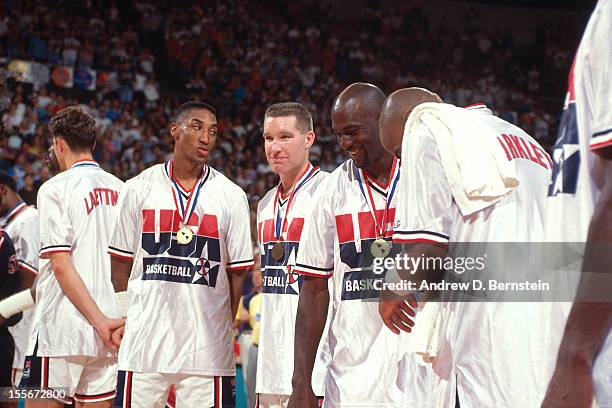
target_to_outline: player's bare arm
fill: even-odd
[[[293,391],[287,408],[309,408],[318,407],[318,402],[311,385],[311,381],[317,350],[325,325],[328,310],[329,298],[328,283],[327,279],[305,276],[303,285],[300,291],[295,331],[294,371],[292,381]]]
[[[111,339],[111,332],[125,323],[122,319],[110,319],[101,311],[89,292],[85,284],[73,265],[70,254],[62,252],[49,255],[53,271],[60,286],[63,292],[68,298],[96,330],[98,334],[106,345],[112,349],[117,350]]]
[[[398,296],[389,292],[382,292],[379,304],[379,312],[384,323],[393,333],[400,334],[400,330],[409,333],[414,325],[415,310],[418,305],[414,296],[410,295],[398,299]],[[431,258],[444,258],[447,253],[447,247],[434,244],[424,243],[419,243],[415,244],[403,244],[403,248],[401,256],[417,258],[423,256]],[[420,283],[424,280],[428,282],[438,282],[442,280],[444,272],[443,270],[421,268],[415,271],[398,269],[398,275],[400,279],[415,282],[415,287],[420,287]],[[431,298],[435,297],[435,293],[424,292],[419,294],[419,301],[426,301]],[[430,264],[437,264],[433,262]]]
[[[127,290],[128,282],[133,263],[133,260],[129,260],[122,258],[111,256],[111,279],[115,292],[122,292]]]
[[[230,286],[231,316],[236,316],[240,302],[242,291],[243,284],[247,274],[246,273],[247,269],[240,269],[238,270],[231,270],[227,271],[228,278]]]
[[[592,370],[597,351],[601,346],[612,324],[612,302],[595,302],[575,301],[567,321],[563,339],[558,354],[557,366],[542,406],[543,408],[574,407],[590,407],[593,399],[593,389]],[[600,198],[595,208],[589,231],[583,266],[583,272],[590,272],[582,275],[577,294],[577,299],[585,299],[600,282],[599,274],[612,274],[612,253],[601,250],[601,243],[612,244],[612,160],[603,160],[604,170],[604,184]],[[612,149],[607,149],[609,154]]]

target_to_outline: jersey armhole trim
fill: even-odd
[[[25,270],[36,275],[38,275],[38,270],[31,265],[26,262],[22,260],[17,260],[19,266]]]

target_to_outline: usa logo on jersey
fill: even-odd
[[[574,86],[574,71],[575,59],[570,71],[568,89],[557,137],[553,152],[553,166],[551,183],[549,187],[548,196],[555,196],[561,193],[566,194],[575,194],[577,187],[579,167],[581,158],[580,156]]]
[[[272,246],[276,241],[274,237],[274,220],[270,219],[259,223],[258,228],[258,234],[263,247],[263,252],[261,256],[261,264],[263,268],[262,274],[263,280],[263,293],[298,295],[303,281],[303,276],[298,274],[293,271],[299,246],[299,242],[304,223],[304,218],[293,218],[286,232],[286,240],[280,242],[284,250],[282,259],[277,260],[272,257]]]
[[[195,284],[215,287],[219,270],[221,259],[218,224],[216,215],[203,214],[201,218],[194,212],[186,224],[194,231],[193,239],[186,245],[179,244],[176,239],[176,234],[179,230],[181,218],[177,210],[159,210],[159,216],[158,227],[156,228],[155,210],[146,208],[143,212],[142,247],[148,255],[143,257],[143,280],[159,280],[190,284]]]
[[[377,237],[375,224],[370,212],[360,212],[356,214],[344,214],[336,216],[336,228],[339,242],[341,262],[350,268],[343,276],[341,300],[346,300],[378,298],[379,293],[374,287],[375,281],[384,279],[385,274],[375,274],[372,269],[374,258],[371,252],[371,247]],[[395,208],[389,208],[387,230],[384,237],[390,240],[393,233],[392,227],[395,217]],[[381,208],[375,214],[379,225],[383,223],[384,212]],[[387,257],[392,257],[399,253],[399,249],[392,249]],[[359,234],[356,235],[354,219],[356,215]],[[359,241],[355,238],[359,235]]]

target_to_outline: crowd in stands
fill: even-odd
[[[317,142],[312,151],[312,160],[319,163],[323,170],[330,171],[346,159],[339,150],[328,117],[335,95],[351,81],[370,81],[388,92],[407,86],[422,86],[436,91],[445,101],[462,106],[483,101],[504,118],[519,125],[549,149],[554,138],[568,71],[579,36],[575,21],[544,22],[534,29],[532,47],[518,47],[510,31],[482,29],[475,9],[469,8],[460,27],[452,28],[443,21],[431,21],[416,2],[398,2],[398,6],[383,8],[376,1],[362,11],[358,20],[341,20],[319,3],[270,1],[264,2],[230,1],[207,2],[207,6],[156,0],[110,3],[96,0],[52,2],[6,0],[0,10],[0,57],[79,67],[88,67],[109,73],[105,84],[91,91],[22,84],[9,79],[10,102],[1,118],[4,133],[0,138],[0,168],[14,176],[23,197],[34,204],[38,186],[53,175],[44,159],[49,144],[46,123],[55,112],[69,105],[80,105],[96,118],[100,136],[93,156],[103,167],[125,180],[154,164],[166,160],[174,145],[167,129],[175,108],[187,99],[202,99],[217,106],[220,134],[211,164],[246,190],[254,213],[258,199],[278,181],[266,163],[261,134],[263,113],[270,103],[293,100],[304,103],[313,113]]]

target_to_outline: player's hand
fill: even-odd
[[[415,298],[410,294],[408,299],[392,300],[383,300],[382,295],[379,304],[379,313],[385,325],[395,334],[400,334],[400,330],[410,333],[414,324],[413,318],[416,316],[415,310],[418,306]]]
[[[548,388],[547,393],[542,404],[542,408],[591,408],[594,392],[592,376],[592,365],[585,361],[568,361],[560,360],[557,365],[556,369]]]
[[[96,331],[106,346],[110,348],[114,351],[118,351],[118,347],[114,343],[111,337],[113,331],[125,325],[125,319],[113,319],[105,317],[95,324],[94,323],[94,327]]]
[[[293,391],[288,403],[287,408],[319,408],[319,403],[317,398],[312,390],[312,387],[308,385],[308,386],[293,388]]]
[[[111,339],[116,348],[119,349],[125,330],[125,325],[122,326],[114,330],[111,334]]]

